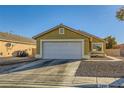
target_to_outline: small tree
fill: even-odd
[[[117,20],[118,18],[120,21],[124,21],[124,7],[120,8],[116,13]]]
[[[114,47],[113,46],[117,45],[117,41],[116,41],[115,37],[109,36],[104,39],[106,42],[106,49],[110,49]]]

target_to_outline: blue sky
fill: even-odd
[[[0,6],[0,31],[5,32],[11,32],[15,34],[23,35],[24,36],[31,37],[39,33],[57,25],[61,23],[74,28],[77,29],[83,30],[90,33],[103,38],[109,35],[115,36],[119,44],[120,43],[124,43],[124,22],[120,22],[120,21],[116,19],[115,14],[116,16],[116,11],[122,6],[86,6],[83,5],[79,6]]]

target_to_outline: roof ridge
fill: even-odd
[[[73,31],[81,34],[86,34],[84,35],[90,38],[90,36],[93,37],[98,38],[104,41],[102,38],[96,36],[84,31],[78,30],[74,28],[67,26],[61,23],[49,29],[38,34],[32,37],[33,38],[35,39],[41,35],[43,35],[56,28],[60,26],[66,27],[67,28]]]

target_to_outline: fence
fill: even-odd
[[[124,56],[124,49],[106,49],[106,54],[112,56]]]
[[[120,56],[120,49],[106,49],[106,54],[112,56]]]
[[[121,49],[120,54],[122,56],[124,56],[124,49]]]

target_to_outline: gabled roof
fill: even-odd
[[[103,39],[91,34],[84,31],[78,30],[75,29],[65,25],[61,24],[58,25],[48,30],[36,35],[37,36],[32,37],[35,39],[38,38],[38,37],[43,35],[57,28],[62,27],[69,29],[74,32],[85,36],[89,38],[92,38],[93,37],[101,40],[104,41]]]
[[[34,40],[30,38],[25,37],[13,34],[5,32],[0,32],[0,40],[4,41],[8,41],[15,42],[22,43],[35,44],[35,40]]]

